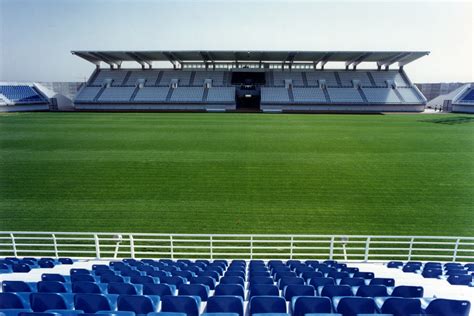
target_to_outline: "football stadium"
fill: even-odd
[[[437,20],[441,11],[452,12],[448,20],[457,31],[462,20],[472,27],[472,15],[464,15],[473,3],[387,3],[295,1],[300,8],[298,17],[288,13],[289,2],[215,1],[113,1],[0,0],[0,37],[5,44],[0,53],[0,316],[415,316],[474,316],[474,84],[466,69],[456,67],[468,49],[458,49],[449,56],[441,56],[462,40],[437,21],[430,26],[431,37],[411,25]],[[310,40],[313,33],[336,39],[332,49],[323,38]],[[381,26],[395,16],[398,26]],[[271,9],[275,17],[264,16]],[[255,40],[260,46],[247,45]]]

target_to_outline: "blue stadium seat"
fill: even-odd
[[[315,295],[315,291],[314,287],[310,285],[291,284],[287,286],[286,287],[284,291],[284,296],[287,301],[291,301],[293,297],[298,296],[313,296]]]
[[[353,296],[353,293],[350,286],[344,285],[326,285],[322,288],[321,295],[321,296],[325,296],[331,298],[337,296]]]
[[[29,306],[27,302],[23,301],[21,297],[14,293],[7,292],[5,293],[1,292],[3,293],[0,293],[0,309],[22,309],[29,308]]]
[[[177,271],[172,273],[172,276],[178,276],[183,278],[187,281],[192,277],[196,276],[193,272],[189,271]]]
[[[235,313],[240,316],[244,316],[244,306],[242,297],[238,296],[231,296],[225,295],[223,296],[213,296],[209,298],[207,304],[206,309],[206,313]]]
[[[165,277],[171,276],[171,273],[166,271],[155,271],[151,272],[148,272],[147,275],[152,277],[159,278],[160,280]]]
[[[53,309],[62,309],[66,310],[72,308],[72,306],[67,306],[66,302],[63,297],[59,294],[55,293],[30,293],[30,303],[31,309],[35,312],[42,312]]]
[[[18,316],[62,316],[58,313],[48,312],[20,312],[19,311]]]
[[[344,279],[343,277],[339,283],[339,285],[360,286],[365,285],[365,279],[356,277],[354,278],[349,277],[345,277]]]
[[[249,283],[252,284],[273,284],[274,282],[274,281],[271,277],[259,276],[253,276],[249,278]]]
[[[366,279],[373,279],[375,277],[373,272],[365,272],[357,271],[359,272],[354,273],[353,277],[358,277]]]
[[[49,310],[46,312],[51,312],[56,313],[62,316],[79,316],[79,315],[84,313],[84,311],[80,310],[69,309],[65,310],[59,310],[51,309],[53,310]]]
[[[303,285],[305,284],[305,280],[303,278],[297,277],[284,277],[280,279],[278,283],[279,289],[283,290],[287,285],[294,284],[298,284]]]
[[[372,298],[352,297],[344,297],[339,300],[337,307],[337,312],[342,314],[345,316],[356,316],[359,314],[367,313],[367,314],[376,312],[375,302]]]
[[[321,272],[316,271],[312,271],[310,272],[303,272],[301,275],[302,278],[307,281],[309,279],[317,277],[323,277],[323,273]]]
[[[86,313],[94,313],[98,311],[108,310],[112,310],[110,303],[106,296],[102,294],[85,294],[81,293],[74,296],[74,303],[75,309],[79,309],[84,311]]]
[[[395,286],[395,280],[392,278],[375,278],[371,279],[369,284],[372,285],[382,285],[386,286],[391,287]]]
[[[242,277],[236,276],[224,276],[220,279],[219,283],[222,284],[239,284],[243,286],[245,285],[245,281]]]
[[[357,289],[356,296],[365,297],[381,297],[388,296],[387,287],[383,285],[362,285]]]
[[[315,287],[315,288],[321,286],[330,285],[334,285],[336,284],[334,279],[333,278],[321,277],[314,277],[309,280],[309,285],[311,285]]]
[[[223,296],[221,295],[230,296],[239,296],[243,298],[244,300],[245,296],[245,291],[244,287],[238,284],[220,284],[216,286],[214,293],[215,296]]]
[[[153,277],[149,276],[134,276],[130,277],[130,283],[137,284],[155,283],[159,283]],[[167,282],[162,282],[165,283]]]
[[[265,269],[267,268],[264,268],[260,271],[250,270],[249,272],[249,276],[250,278],[261,277],[269,277],[271,276],[270,272]]]
[[[249,300],[254,296],[277,296],[279,295],[279,291],[278,287],[274,285],[264,284],[251,284],[249,290]]]
[[[275,275],[275,280],[278,281],[283,278],[293,277],[297,277],[296,273],[292,271],[285,271],[281,272],[276,272]]]
[[[143,295],[156,295],[158,296],[173,295],[175,290],[175,287],[171,285],[163,284],[143,284]]]
[[[448,282],[453,285],[471,285],[471,284],[473,280],[473,276],[471,275],[450,275],[447,279]]]
[[[136,270],[128,269],[130,270],[124,270],[120,271],[120,275],[126,277],[137,277],[142,276],[142,273],[140,271]]]
[[[58,261],[59,263],[64,264],[72,265],[74,263],[72,259],[70,258],[59,258]]]
[[[79,281],[77,282],[73,282],[72,285],[72,292],[75,293],[93,293],[98,294],[102,293],[102,291],[98,284],[97,284],[93,282],[83,281]]]
[[[429,315],[444,316],[450,316],[454,315],[459,316],[469,316],[470,309],[471,305],[469,301],[463,300],[438,299],[437,299],[435,299],[429,303],[427,307],[425,312]]]
[[[137,292],[137,288],[134,285],[129,283],[112,282],[107,284],[107,293],[110,294],[135,295],[140,294]]]
[[[224,277],[241,277],[245,282],[245,270],[244,272],[240,271],[231,271],[227,270],[224,274]]]
[[[421,303],[419,299],[411,298],[406,298],[392,297],[385,300],[382,306],[381,311],[382,313],[391,314],[395,316],[403,316],[417,314],[422,314]]]
[[[422,272],[422,276],[425,278],[437,278],[442,275],[443,275],[443,271],[440,269],[424,269]]]
[[[199,277],[194,277],[189,280],[190,284],[202,284],[206,285],[212,290],[216,289],[215,288],[216,282],[212,277],[204,276],[197,276]]]
[[[449,269],[451,270],[446,270],[445,275],[450,275],[448,276],[455,275],[464,275],[468,274],[468,271],[464,269]]]
[[[160,283],[171,284],[177,286],[181,285],[186,283],[186,280],[184,278],[177,276],[168,276],[170,277],[166,277],[160,278]]]
[[[353,273],[359,272],[359,268],[355,267],[343,267],[345,268],[341,268],[341,271],[350,273],[351,274],[355,274]]]
[[[161,312],[175,312],[184,313],[188,316],[199,316],[200,301],[198,297],[188,296],[163,296],[162,299]]]
[[[332,313],[332,307],[331,300],[326,297],[313,297],[302,296],[298,297],[293,297],[291,304],[292,316],[305,316],[306,314],[317,313]]]
[[[38,261],[38,264],[40,268],[52,268],[56,265],[51,261]]]
[[[347,272],[332,271],[327,274],[327,277],[331,277],[335,279],[340,279],[347,278],[349,277],[349,273]]]
[[[107,275],[102,275],[100,278],[100,282],[103,283],[123,283],[125,282],[124,277],[113,274],[105,274]]]
[[[387,263],[387,267],[390,268],[398,268],[403,266],[403,262],[399,261],[391,261]]]
[[[5,292],[32,292],[32,289],[29,284],[23,281],[3,281],[2,284],[2,291]]]
[[[207,286],[200,284],[182,284],[178,286],[178,295],[196,296],[200,297],[201,301],[207,301],[209,294],[209,289]]]
[[[337,269],[332,267],[325,266],[321,266],[317,268],[317,271],[321,272],[327,276],[327,274],[335,272],[337,272]]]
[[[151,312],[157,312],[157,307],[150,298],[146,296],[136,295],[119,295],[117,302],[117,311],[131,311],[137,314],[147,314]]]
[[[37,284],[37,292],[46,293],[67,293],[68,289],[66,287],[66,283],[55,281],[39,281]]]
[[[16,273],[27,273],[31,271],[31,267],[27,264],[22,263],[12,264],[12,271]]]
[[[91,273],[91,271],[86,269],[78,268],[74,268],[70,269],[70,273],[71,277],[73,275],[90,275]]]
[[[249,316],[259,313],[287,313],[286,302],[283,297],[275,296],[253,296],[249,302]]]
[[[91,275],[87,274],[75,274],[70,276],[71,282],[96,282],[95,278]]]
[[[423,287],[417,286],[396,286],[391,294],[391,296],[397,297],[412,298],[416,298],[423,297]]]

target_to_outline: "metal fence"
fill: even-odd
[[[55,232],[0,232],[0,257],[15,256],[92,258],[101,259],[126,258],[165,258],[178,259],[182,258],[219,259],[328,259],[351,261],[419,260],[456,261],[465,262],[474,261],[474,237],[414,236],[373,236],[351,235],[282,235],[242,234],[238,235],[222,234],[162,234]]]

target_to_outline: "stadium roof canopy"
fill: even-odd
[[[120,67],[121,63],[125,61],[134,61],[144,66],[147,64],[151,67],[151,63],[155,61],[169,61],[174,65],[186,63],[212,63],[235,62],[239,63],[250,62],[270,63],[270,62],[286,64],[301,63],[312,63],[316,64],[320,63],[324,66],[327,62],[345,62],[346,67],[352,66],[355,67],[362,62],[375,62],[380,67],[384,66],[387,67],[396,63],[401,67],[430,53],[427,51],[204,51],[197,50],[193,51],[73,51],[71,53],[99,66],[102,61],[112,66]]]

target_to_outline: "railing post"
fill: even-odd
[[[174,248],[173,241],[173,237],[170,233],[170,251],[171,259],[174,259]]]
[[[134,239],[132,234],[129,235],[130,244],[131,258],[135,259],[135,250]]]
[[[455,247],[454,250],[453,257],[452,261],[455,262],[457,257],[457,254],[459,246],[460,239],[458,239],[460,238],[456,239]]]
[[[408,261],[412,260],[411,259],[413,247],[414,238],[413,236],[410,240],[409,250],[408,257]]]
[[[253,236],[250,236],[250,258],[252,261],[253,257]]]
[[[291,236],[290,243],[290,259],[293,259],[293,254],[294,240],[294,236]]]
[[[371,238],[369,237],[367,237],[366,241],[365,250],[364,261],[366,262],[368,261],[369,253],[370,242]]]
[[[59,258],[58,248],[57,246],[57,242],[55,234],[52,234],[53,244],[55,256],[56,259]]]
[[[10,236],[12,241],[12,245],[14,256],[17,257],[17,252],[15,239],[13,233],[10,233]]]
[[[96,259],[100,259],[100,247],[99,238],[97,234],[94,234],[95,247],[96,255]]]
[[[334,237],[331,237],[330,248],[330,258],[328,259],[332,260],[333,259],[334,245]]]
[[[213,260],[213,238],[211,234],[210,239],[210,259]]]

